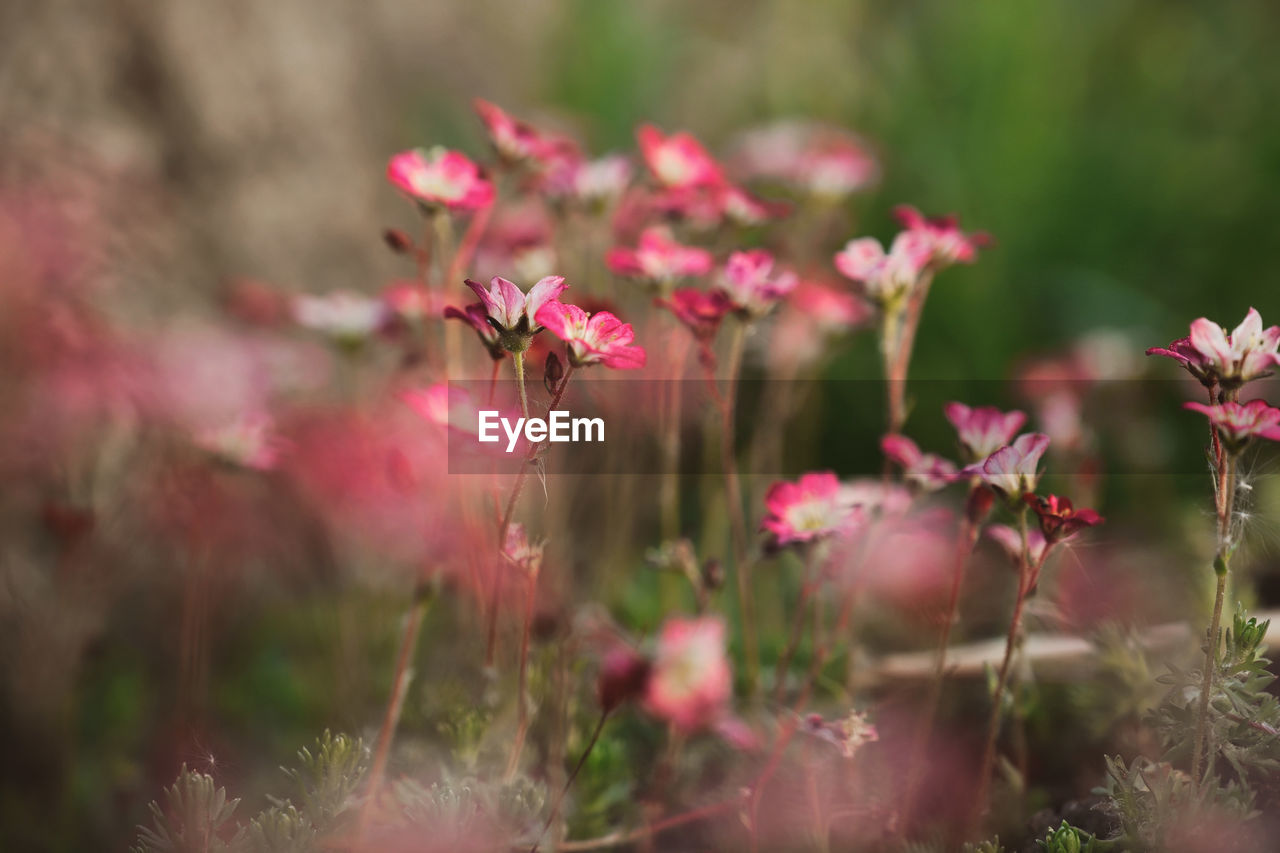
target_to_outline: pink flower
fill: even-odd
[[[499,276],[494,276],[487,290],[479,283],[467,278],[465,284],[473,290],[480,299],[486,313],[488,322],[498,331],[502,347],[513,352],[522,352],[527,349],[534,334],[542,329],[536,315],[544,305],[556,301],[559,295],[567,286],[562,276],[550,276],[542,278],[531,287],[527,295],[512,282]]]
[[[861,140],[847,131],[816,124],[788,121],[756,129],[743,135],[734,160],[739,169],[748,176],[781,181],[802,192],[825,199],[840,199],[874,181],[878,173],[878,165]]]
[[[544,547],[541,542],[531,543],[528,538],[523,524],[513,523],[508,527],[502,555],[509,564],[528,577],[536,577],[541,569]]]
[[[1205,414],[1230,450],[1237,452],[1255,436],[1280,442],[1280,409],[1271,407],[1264,400],[1252,400],[1243,404],[1229,402],[1211,406],[1193,402],[1184,403],[1184,408]]]
[[[796,482],[782,481],[773,484],[766,494],[765,503],[767,514],[761,524],[761,528],[771,534],[776,545],[783,546],[794,543],[813,541],[845,530],[857,514],[833,472],[815,472],[802,475]]]
[[[887,254],[878,240],[869,237],[852,240],[835,257],[835,265],[838,271],[848,278],[861,284],[865,295],[882,306],[893,303],[917,285],[925,268],[931,260],[933,248],[928,239],[917,232],[908,231],[898,234]]]
[[[637,248],[615,247],[610,249],[606,255],[606,263],[610,270],[619,275],[642,279],[659,284],[670,283],[684,277],[705,275],[712,269],[713,261],[711,253],[703,249],[685,246],[675,241],[669,229],[662,226],[652,226],[641,232]]]
[[[1027,419],[1022,411],[1003,412],[993,407],[982,407],[972,408],[957,401],[944,405],[944,414],[958,432],[960,443],[970,461],[984,459],[1011,441]]]
[[[866,323],[873,316],[873,310],[868,303],[844,289],[803,278],[788,299],[772,332],[768,351],[770,359],[782,373],[794,372],[804,366],[815,363],[830,352],[829,339]]]
[[[656,304],[671,311],[676,318],[689,329],[701,348],[701,357],[704,364],[714,364],[714,355],[710,346],[724,318],[733,308],[727,297],[719,290],[703,291],[692,288],[676,289],[668,298],[656,300]]]
[[[527,123],[514,118],[499,107],[485,100],[477,98],[473,102],[473,107],[486,129],[493,145],[500,157],[512,163],[524,161],[540,153],[544,144],[541,136],[536,129]]]
[[[769,311],[777,301],[795,289],[798,283],[796,275],[789,271],[775,271],[775,258],[769,251],[758,249],[733,253],[727,261],[722,278],[717,288],[723,292],[738,312],[748,317],[760,317]]]
[[[462,309],[452,306],[447,307],[444,311],[444,318],[461,320],[471,326],[494,361],[504,358],[505,352],[500,336],[496,328],[490,324],[488,311],[483,303],[473,303]]]
[[[984,483],[998,493],[1010,498],[1019,499],[1025,494],[1034,491],[1038,480],[1037,466],[1049,443],[1048,436],[1038,433],[1027,433],[1016,438],[1012,444],[999,448],[984,460],[968,466],[961,473],[978,475]]]
[[[416,323],[438,313],[441,300],[417,281],[399,281],[392,284],[382,291],[381,298],[391,313],[400,319]]]
[[[615,154],[592,160],[565,158],[548,167],[541,188],[552,198],[569,198],[588,205],[610,203],[619,198],[628,187],[632,176],[632,164],[625,156]]]
[[[749,227],[760,225],[771,220],[780,218],[790,212],[791,206],[784,202],[765,201],[737,186],[727,184],[719,190],[717,199],[721,213],[729,221],[742,226]]]
[[[281,443],[273,436],[273,424],[271,418],[264,413],[252,413],[241,417],[232,423],[219,428],[201,430],[195,437],[196,445],[221,460],[246,469],[262,471],[273,470],[277,465],[280,455]]]
[[[380,300],[349,291],[341,290],[322,295],[298,295],[293,302],[294,318],[299,325],[321,333],[341,345],[357,345],[366,340],[384,325],[388,318],[387,306]]]
[[[1224,328],[1206,318],[1199,318],[1191,324],[1189,336],[1172,342],[1167,348],[1152,347],[1146,351],[1148,355],[1160,355],[1178,360],[1198,381],[1210,387],[1216,383],[1233,388],[1251,380],[1268,375],[1273,367],[1280,363],[1280,325],[1263,329],[1261,316],[1251,307],[1244,319],[1229,335]]]
[[[953,463],[937,455],[923,453],[911,439],[900,435],[888,435],[883,437],[881,444],[882,451],[891,460],[903,468],[904,478],[925,491],[934,491],[943,488],[957,477],[957,469]]]
[[[476,164],[461,153],[437,147],[427,151],[417,149],[400,152],[390,159],[387,169],[387,179],[396,187],[409,196],[429,206],[441,206],[454,210],[472,210],[489,205],[494,197],[494,186],[485,178]]]
[[[718,186],[724,181],[719,165],[707,152],[700,142],[687,132],[678,132],[666,137],[653,125],[642,125],[637,132],[637,139],[645,162],[653,175],[663,186],[673,189]]]
[[[614,369],[636,369],[646,364],[646,353],[643,348],[633,345],[634,331],[630,324],[625,324],[607,310],[590,315],[578,306],[553,301],[545,304],[537,311],[536,320],[567,344],[570,363],[577,368],[599,363]]]
[[[977,250],[990,244],[990,237],[984,233],[967,234],[960,229],[954,216],[927,218],[912,206],[903,205],[894,209],[895,216],[910,233],[919,235],[930,248],[932,264],[938,268],[956,263],[971,263],[976,260]]]
[[[985,534],[999,545],[1013,563],[1018,566],[1024,559],[1022,538],[1020,532],[1009,525],[989,525],[985,530]],[[1029,553],[1025,555],[1026,562],[1032,566],[1038,565],[1043,558],[1048,544],[1041,530],[1032,528],[1027,531],[1027,549]]]
[[[864,744],[879,741],[877,729],[868,721],[866,712],[854,712],[842,719],[827,721],[821,715],[813,713],[804,718],[799,730],[805,734],[815,737],[832,745],[846,758],[853,758]]]
[[[1102,524],[1105,519],[1092,509],[1076,510],[1069,499],[1052,495],[1045,497],[1028,494],[1023,499],[1037,514],[1044,539],[1050,543],[1055,543],[1069,538],[1082,529]]]
[[[718,617],[706,617],[697,619],[672,618],[664,625],[658,640],[657,648],[645,695],[645,707],[652,714],[669,722],[680,731],[690,733],[714,724],[725,715],[732,688],[732,678],[725,648],[725,625]]]

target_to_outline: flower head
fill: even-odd
[[[507,351],[522,352],[527,349],[533,336],[542,328],[537,319],[537,313],[545,305],[556,300],[560,294],[567,286],[562,276],[549,276],[541,279],[531,287],[527,295],[509,280],[495,275],[491,281],[488,289],[471,279],[464,281],[480,299],[487,316],[487,321],[498,333],[501,344]]]
[[[1026,494],[1024,500],[1038,516],[1041,532],[1048,543],[1055,543],[1069,538],[1082,529],[1102,524],[1105,519],[1092,509],[1076,510],[1069,499],[1053,495],[1043,497],[1032,494]]]
[[[656,304],[669,310],[691,332],[701,348],[701,358],[705,364],[714,363],[714,355],[710,346],[724,318],[734,308],[727,296],[719,290],[703,291],[693,288],[679,288],[668,297],[656,300]]]
[[[839,273],[862,285],[865,296],[881,305],[893,304],[917,284],[925,268],[932,259],[933,247],[928,238],[916,231],[905,231],[896,236],[887,254],[879,241],[871,237],[852,240],[835,257],[835,265]]]
[[[636,248],[616,247],[610,249],[606,255],[606,263],[610,270],[619,275],[640,279],[658,284],[668,284],[682,278],[705,275],[712,269],[713,261],[711,253],[704,249],[682,245],[673,238],[669,229],[661,226],[652,226],[642,231]]]
[[[1262,400],[1252,400],[1244,404],[1228,402],[1211,406],[1193,402],[1184,403],[1184,408],[1205,414],[1216,429],[1223,442],[1231,452],[1237,452],[1255,436],[1280,442],[1280,409],[1272,407]]]
[[[733,253],[728,260],[717,288],[723,292],[738,313],[753,318],[764,316],[777,301],[795,289],[798,283],[798,277],[792,272],[775,270],[775,257],[768,251],[759,249]]]
[[[647,361],[645,349],[633,344],[634,331],[631,325],[623,323],[609,311],[602,311],[590,315],[578,306],[554,301],[545,304],[537,311],[536,320],[567,344],[570,363],[576,368],[599,363],[614,369],[635,369],[643,367]]]
[[[416,149],[400,152],[390,159],[387,169],[387,179],[396,187],[409,196],[428,206],[443,207],[454,210],[471,210],[487,206],[494,197],[494,186],[484,177],[479,167],[462,153],[437,147],[427,151]]]
[[[969,460],[974,461],[984,459],[1011,441],[1025,422],[1027,416],[1021,411],[1002,412],[995,407],[980,407],[972,408],[957,401],[944,405],[944,414],[958,432],[960,444]]]
[[[844,718],[830,721],[815,713],[807,715],[800,726],[800,731],[831,744],[846,758],[853,758],[864,744],[879,741],[877,729],[868,721],[866,712],[853,712]]]
[[[723,216],[731,222],[742,226],[751,227],[785,216],[792,208],[787,202],[770,201],[759,198],[741,187],[726,184],[718,190],[718,205]]]
[[[627,157],[615,153],[593,160],[578,158],[562,158],[546,167],[542,188],[552,198],[568,198],[588,205],[607,204],[621,197],[631,181],[632,173],[632,163]]]
[[[743,135],[734,158],[738,169],[748,176],[780,181],[797,191],[823,199],[839,199],[873,182],[879,173],[878,165],[864,143],[852,134],[840,129],[812,123],[785,121],[752,130]]]
[[[813,472],[802,475],[796,482],[782,481],[774,483],[767,492],[765,502],[767,513],[760,527],[771,535],[775,544],[781,546],[819,539],[845,530],[856,516],[856,509],[833,472]]]
[[[544,144],[542,137],[532,125],[514,118],[498,106],[482,99],[477,98],[473,102],[474,109],[484,125],[492,143],[499,156],[511,163],[520,162],[540,154]]]
[[[924,216],[914,207],[904,205],[896,208],[894,212],[897,219],[910,233],[919,235],[930,248],[930,262],[938,268],[957,263],[972,263],[976,258],[978,249],[989,245],[991,239],[984,233],[967,234],[959,228],[957,219],[953,216],[930,218]]]
[[[1280,325],[1263,329],[1261,317],[1255,309],[1250,308],[1244,320],[1231,332],[1206,318],[1199,318],[1191,324],[1189,336],[1174,341],[1166,348],[1154,347],[1147,350],[1147,355],[1159,355],[1176,359],[1199,381],[1208,387],[1218,384],[1228,388],[1236,388],[1248,381],[1268,375],[1273,367],[1280,363]]]
[[[643,125],[637,131],[637,138],[642,155],[650,171],[660,184],[671,189],[718,186],[724,181],[720,166],[707,152],[700,142],[686,131],[664,136],[661,131],[651,125]]]
[[[646,689],[645,706],[650,713],[668,721],[679,730],[687,733],[699,730],[715,723],[725,716],[732,689],[732,678],[725,647],[725,625],[720,619],[712,616],[695,619],[672,618],[662,628]]]
[[[301,295],[295,298],[293,306],[295,320],[301,326],[322,333],[336,343],[346,346],[355,346],[364,342],[384,325],[388,318],[388,310],[383,301],[350,291],[341,290],[322,295]]]
[[[933,491],[943,488],[955,479],[957,475],[956,466],[948,460],[931,453],[926,454],[910,439],[901,435],[885,435],[881,443],[882,452],[891,460],[902,467],[905,480],[924,491]]]
[[[982,461],[967,466],[961,473],[975,474],[988,486],[998,493],[1012,499],[1020,499],[1025,494],[1034,491],[1038,480],[1037,466],[1049,443],[1048,436],[1038,433],[1027,433],[1016,438],[1012,444],[999,448]]]
[[[1041,530],[1032,528],[1027,530],[1026,549],[1028,553],[1024,555],[1022,537],[1018,530],[1008,525],[995,524],[985,528],[985,534],[999,545],[1009,559],[1016,565],[1020,565],[1025,558],[1028,565],[1035,566],[1043,559],[1048,542]]]

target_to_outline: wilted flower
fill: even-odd
[[[1034,566],[1039,564],[1043,558],[1048,544],[1044,534],[1038,529],[1028,529],[1026,544],[1028,553],[1024,556],[1022,536],[1019,531],[1007,525],[996,524],[985,527],[985,534],[999,545],[1015,566],[1020,565],[1024,557],[1029,565]]]
[[[652,226],[642,231],[636,248],[616,247],[610,249],[606,255],[606,263],[610,270],[619,275],[643,279],[661,285],[667,285],[684,277],[705,275],[712,269],[713,259],[709,250],[681,245],[672,236],[670,230],[662,226]]]
[[[887,254],[878,239],[869,237],[852,240],[835,256],[835,266],[840,273],[861,285],[866,296],[882,306],[894,303],[917,284],[923,271],[931,260],[933,248],[928,239],[916,232],[908,231],[899,234],[894,240]]]
[[[944,414],[957,431],[960,444],[969,460],[974,461],[984,459],[1011,441],[1025,422],[1027,416],[1021,411],[1002,412],[995,407],[980,407],[972,408],[957,401],[944,405]]]
[[[461,320],[472,327],[487,350],[492,359],[499,360],[503,358],[506,351],[503,347],[498,330],[489,322],[489,315],[484,303],[473,303],[461,309],[451,306],[447,307],[444,312],[444,318]]]
[[[877,729],[868,721],[866,712],[851,711],[848,716],[838,720],[828,721],[817,713],[806,715],[800,727],[800,731],[835,746],[844,758],[853,758],[864,744],[879,741]]]
[[[489,205],[494,197],[494,187],[483,175],[479,167],[462,153],[437,147],[427,150],[415,149],[401,152],[393,156],[388,163],[387,179],[404,193],[428,206],[441,206],[455,210],[472,210]]]
[[[523,352],[528,348],[532,338],[541,328],[537,320],[537,313],[544,305],[554,301],[567,286],[562,276],[550,276],[542,278],[531,287],[527,295],[512,282],[496,275],[491,281],[488,290],[478,282],[467,278],[465,282],[479,297],[486,313],[488,322],[498,331],[501,344],[506,349],[513,352]]]
[[[957,219],[952,216],[929,218],[924,216],[914,207],[904,205],[896,208],[894,212],[897,219],[911,233],[920,236],[931,252],[930,262],[937,268],[957,263],[972,263],[976,258],[978,248],[986,246],[991,242],[989,236],[983,233],[967,234],[959,228]]]
[[[782,481],[774,483],[767,492],[765,499],[767,513],[760,527],[771,535],[778,546],[818,539],[843,531],[855,516],[855,510],[833,472],[813,472],[802,475],[796,482]]]
[[[590,315],[578,306],[554,301],[545,304],[537,312],[536,321],[567,343],[569,361],[575,368],[599,363],[614,369],[635,369],[643,367],[647,361],[645,349],[634,345],[634,331],[631,325],[623,323],[609,311],[602,311]]]
[[[1019,499],[1025,494],[1034,491],[1038,480],[1037,466],[1041,457],[1049,445],[1049,436],[1037,433],[1028,433],[1020,436],[1011,444],[1000,448],[986,458],[963,469],[962,473],[975,474],[988,486],[998,493],[1010,498]]]
[[[1193,402],[1184,403],[1184,408],[1205,414],[1221,436],[1223,443],[1233,452],[1237,452],[1255,436],[1280,442],[1280,409],[1271,407],[1264,400],[1253,400],[1243,404],[1228,402],[1211,406]]]
[[[279,458],[280,445],[273,435],[273,424],[270,417],[262,413],[254,413],[243,416],[232,423],[222,427],[203,430],[197,433],[194,439],[196,445],[221,460],[247,469],[263,471],[274,469]]]
[[[729,257],[717,289],[723,291],[736,311],[748,317],[760,317],[767,313],[777,301],[795,289],[798,283],[796,275],[789,271],[775,271],[775,257],[768,251],[760,249],[734,253]]]
[[[885,455],[903,469],[904,479],[925,491],[932,491],[943,488],[955,479],[957,475],[956,466],[948,460],[931,453],[926,454],[910,439],[901,435],[886,435],[881,442],[881,448]]]
[[[1261,317],[1255,309],[1250,308],[1245,318],[1229,335],[1223,327],[1205,318],[1199,318],[1191,324],[1189,336],[1171,342],[1167,348],[1153,347],[1146,351],[1148,355],[1159,355],[1176,359],[1202,384],[1211,387],[1216,383],[1232,389],[1246,382],[1268,375],[1273,367],[1280,363],[1280,325],[1263,329]]]
[[[366,340],[383,326],[388,316],[387,306],[380,300],[349,291],[340,290],[324,295],[298,295],[294,301],[294,318],[300,325],[321,333],[338,343],[345,345],[357,345]]]
[[[499,156],[511,163],[520,162],[539,154],[544,143],[538,131],[529,124],[514,118],[496,105],[478,98],[473,101],[474,109],[487,130],[491,141]]]
[[[653,125],[643,125],[637,131],[637,138],[642,155],[653,176],[666,188],[677,189],[717,186],[723,182],[723,176],[719,165],[707,152],[700,142],[687,132],[678,132],[666,137]]]
[[[1095,511],[1091,509],[1076,510],[1069,499],[1052,495],[1046,497],[1030,494],[1023,496],[1026,502],[1038,516],[1041,530],[1046,541],[1052,544],[1069,538],[1082,529],[1103,523],[1104,519]]]
[[[671,619],[662,627],[645,697],[646,710],[685,732],[692,732],[715,723],[724,716],[732,688],[731,673],[725,647],[725,625],[718,617],[706,617],[697,619]]]

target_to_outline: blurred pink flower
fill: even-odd
[[[1184,408],[1205,414],[1216,428],[1224,443],[1232,450],[1238,452],[1251,438],[1258,437],[1280,442],[1280,409],[1272,407],[1262,400],[1252,400],[1244,404],[1229,402],[1211,406],[1194,402],[1184,403]]]
[[[606,255],[606,263],[610,270],[619,275],[641,279],[660,284],[668,284],[685,277],[706,275],[713,267],[713,258],[709,251],[699,248],[682,245],[673,238],[669,229],[663,226],[650,226],[641,233],[637,248],[616,247],[609,249]]]
[[[1038,516],[1042,534],[1047,542],[1054,543],[1067,539],[1084,528],[1102,524],[1105,519],[1092,509],[1076,510],[1069,499],[1053,495],[1043,497],[1032,494],[1026,494],[1024,500]]]
[[[630,324],[624,324],[609,311],[601,311],[592,315],[575,305],[553,301],[545,304],[537,312],[536,321],[567,343],[570,363],[577,368],[599,363],[614,369],[638,369],[646,364],[646,350],[633,344],[634,330]]]
[[[887,435],[882,438],[881,449],[887,457],[901,467],[905,480],[925,491],[934,491],[944,487],[957,478],[957,467],[948,460],[932,453],[924,454],[911,439],[900,435]]]
[[[1172,342],[1167,348],[1154,347],[1147,350],[1147,355],[1159,355],[1176,359],[1198,380],[1207,385],[1218,383],[1226,387],[1237,387],[1246,382],[1268,375],[1280,360],[1280,326],[1263,328],[1261,316],[1251,307],[1243,321],[1231,332],[1206,318],[1200,317],[1191,324],[1189,336]]]
[[[250,413],[242,416],[233,422],[221,427],[203,429],[196,433],[194,441],[197,446],[219,459],[233,465],[252,470],[265,471],[275,469],[280,456],[281,444],[274,434],[274,426],[271,418],[264,413]]]
[[[909,232],[920,236],[931,252],[931,263],[938,268],[956,263],[971,263],[976,260],[977,250],[990,244],[990,237],[984,233],[967,234],[959,228],[957,219],[953,216],[927,218],[912,206],[904,205],[895,208],[894,215]]]
[[[717,190],[717,200],[720,212],[729,222],[746,227],[753,227],[784,216],[790,212],[791,206],[785,202],[769,201],[759,198],[741,187],[727,184]]]
[[[950,402],[944,406],[944,414],[957,431],[960,444],[970,462],[984,459],[1011,441],[1025,422],[1025,413],[1016,410],[1005,413],[994,407],[979,407],[973,408],[958,402]]]
[[[389,313],[401,320],[416,324],[430,318],[438,317],[444,307],[442,298],[425,287],[418,281],[404,280],[394,282],[382,291],[381,298]]]
[[[932,257],[933,248],[928,239],[917,232],[907,231],[899,234],[894,240],[887,254],[878,239],[869,237],[852,240],[835,256],[834,262],[837,270],[846,277],[861,284],[865,296],[880,305],[894,303],[915,286]]]
[[[844,718],[828,721],[819,714],[809,714],[803,720],[798,731],[831,744],[846,758],[853,758],[863,745],[880,740],[875,726],[870,723],[865,712],[852,711]]]
[[[787,374],[819,361],[829,350],[830,339],[864,324],[873,316],[873,309],[864,301],[845,290],[808,279],[802,279],[785,303],[771,334],[768,355],[780,373]]]
[[[737,312],[752,318],[763,316],[773,307],[776,302],[794,290],[799,282],[797,276],[789,270],[775,270],[775,258],[770,252],[760,249],[747,251],[735,252],[731,254],[716,288],[724,293]]]
[[[438,147],[428,150],[416,149],[400,152],[390,159],[387,169],[387,179],[397,188],[409,196],[429,206],[439,206],[462,211],[488,206],[494,198],[494,186],[484,177],[479,167],[462,153]]]
[[[624,155],[614,154],[591,160],[580,158],[563,158],[546,167],[541,189],[552,198],[568,198],[587,205],[612,203],[622,196],[631,182],[633,168],[630,160]]]
[[[339,344],[353,345],[362,343],[384,326],[389,316],[387,306],[383,301],[350,291],[340,290],[322,295],[303,294],[296,297],[293,304],[294,318],[299,325],[322,334]]]
[[[984,483],[998,493],[1010,498],[1019,499],[1025,494],[1034,491],[1038,480],[1037,466],[1041,457],[1049,445],[1049,437],[1039,433],[1027,433],[1016,438],[1012,444],[999,448],[982,461],[969,465],[961,473],[978,475]]]
[[[656,127],[646,124],[637,129],[637,138],[641,153],[651,173],[663,187],[674,189],[718,186],[724,181],[720,166],[707,152],[700,142],[687,132],[679,132],[666,136]]]
[[[514,163],[523,161],[540,153],[544,144],[542,137],[532,125],[516,119],[496,105],[477,97],[473,102],[474,109],[487,131],[494,148],[502,159]]]
[[[769,489],[765,497],[766,515],[761,524],[761,528],[771,534],[776,545],[782,546],[794,543],[807,542],[846,530],[855,516],[855,511],[834,472],[808,472],[794,482],[786,481],[775,482]]]
[[[667,621],[660,634],[645,697],[645,707],[652,714],[671,723],[678,730],[688,733],[713,725],[725,716],[732,689],[732,678],[725,647],[725,625],[717,616],[694,619],[675,618]]]
[[[512,523],[508,527],[502,554],[507,563],[528,577],[536,577],[540,572],[542,564],[544,545],[540,542],[530,542],[523,524],[519,523]]]
[[[542,278],[531,287],[527,295],[512,282],[499,276],[494,276],[487,290],[482,284],[470,279],[464,281],[481,300],[489,322],[499,333],[502,345],[508,350],[521,352],[528,348],[531,337],[541,329],[536,315],[544,305],[555,301],[567,285],[562,276],[550,276]]]
[[[780,181],[800,192],[825,199],[839,199],[872,183],[878,175],[878,164],[863,142],[847,131],[809,122],[784,121],[749,131],[742,136],[733,159],[738,171],[749,178],[762,178]]]
[[[1021,534],[1012,526],[996,524],[985,527],[985,535],[998,544],[1015,566],[1019,565],[1023,559],[1023,544]],[[1029,565],[1037,565],[1043,557],[1048,543],[1040,529],[1030,528],[1027,532],[1027,549],[1026,560]]]

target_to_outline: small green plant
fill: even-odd
[[[189,770],[184,763],[172,787],[164,789],[165,807],[154,801],[149,806],[153,819],[153,827],[139,827],[138,843],[133,849],[134,853],[212,853],[243,850],[245,834],[242,828],[229,826],[240,800],[228,798],[225,788],[218,787],[210,775]]]
[[[1036,841],[1040,848],[1048,853],[1106,853],[1114,848],[1114,842],[1100,840],[1088,832],[1072,826],[1065,819],[1058,828],[1050,830],[1044,839]]]

